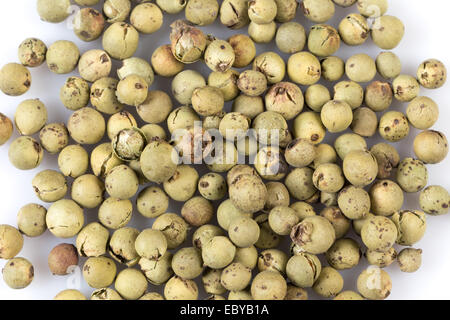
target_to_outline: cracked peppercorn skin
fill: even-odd
[[[341,43],[341,38],[337,30],[331,26],[325,25],[316,25],[311,27],[308,39],[308,48],[310,52],[320,57],[324,57],[331,56],[339,50]]]
[[[44,42],[39,39],[35,38],[26,38],[20,45],[18,51],[19,59],[22,64],[26,67],[37,67],[41,65],[45,61],[46,57],[47,48]]]
[[[178,20],[171,24],[172,31],[170,32],[171,47],[173,55],[177,60],[186,64],[194,63],[200,59],[205,51],[207,46],[207,39],[204,33],[199,29],[195,27],[190,23],[182,20]]]
[[[88,42],[93,41],[99,38],[104,30],[105,24],[105,19],[102,14],[98,11],[92,8],[83,8],[78,12],[74,18],[74,32],[77,37],[84,41]]]

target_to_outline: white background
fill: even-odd
[[[449,0],[391,0],[388,14],[399,16],[404,21],[406,28],[406,34],[399,47],[394,50],[403,60],[403,73],[414,75],[419,64],[427,58],[438,58],[450,67],[448,24]],[[414,274],[401,273],[396,264],[386,269],[392,277],[393,285],[391,299],[449,299],[450,269],[450,216],[428,217],[428,230],[423,240],[415,246],[424,250],[422,268]],[[83,52],[89,49],[101,47],[101,39],[91,43],[82,43],[65,24],[51,24],[40,21],[35,8],[36,0],[23,0],[21,1],[3,1],[0,13],[1,46],[0,53],[0,66],[9,62],[17,62],[17,48],[21,41],[28,37],[36,37],[41,39],[48,45],[57,40],[64,39],[74,41]],[[18,291],[10,289],[0,279],[0,299],[51,299],[60,291],[77,284],[78,276],[56,277],[51,275],[47,266],[47,256],[53,246],[66,240],[55,239],[48,231],[42,236],[35,239],[26,238],[24,248],[19,255],[28,258],[35,266],[35,279],[27,289]],[[45,153],[45,160],[38,169],[24,172],[16,169],[9,163],[7,153],[10,142],[0,148],[0,224],[16,225],[16,216],[19,209],[29,202],[39,202],[31,188],[31,181],[35,174],[44,169],[57,167],[56,157]],[[49,113],[49,122],[65,122],[70,114],[59,101],[59,90],[68,75],[54,75],[44,65],[31,71],[33,79],[31,88],[28,93],[20,97],[10,97],[0,94],[0,111],[13,119],[16,106],[25,99],[40,98],[47,106]],[[169,23],[182,15],[165,17],[164,27],[154,35],[141,36],[140,46],[136,56],[149,59],[154,49],[160,45],[168,43]],[[441,114],[440,119],[434,128],[450,135],[448,128],[450,113],[448,102],[450,95],[448,83],[443,89],[432,91],[422,89],[421,95],[428,95],[439,104]],[[429,167],[430,184],[439,184],[450,190],[450,159],[440,164]],[[337,54],[346,60],[352,53],[366,52],[375,58],[380,51],[369,41],[363,47],[349,48],[343,45]],[[403,157],[412,155],[412,141],[417,132],[413,130],[409,138],[396,144]],[[356,278],[363,266],[354,270],[344,271],[345,289],[354,289]],[[217,23],[204,29],[220,38],[227,38],[233,33]],[[334,19],[328,22],[336,27],[341,19],[348,13],[357,10],[353,7],[348,9],[338,8]],[[131,225],[142,229],[151,225],[151,221],[146,221],[136,213]],[[404,208],[413,209],[418,207],[417,194],[408,195]],[[168,89],[169,81],[158,77],[151,89]],[[301,22],[307,29],[312,25],[299,12],[295,20]],[[276,49],[273,43],[269,45],[257,46],[258,53]],[[93,222],[96,218],[96,210],[89,210],[86,219]],[[189,67],[199,69],[207,77],[208,71],[198,63]],[[88,296],[93,291],[81,282],[81,290]],[[394,101],[393,109],[404,111],[406,106]],[[180,203],[170,209],[179,212]],[[368,144],[372,145],[378,139],[371,139]],[[245,27],[237,32],[246,33]],[[0,261],[1,269],[6,261]],[[19,134],[15,133],[13,138],[17,138]]]

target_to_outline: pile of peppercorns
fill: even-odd
[[[412,247],[425,235],[427,215],[447,215],[450,197],[444,187],[429,185],[427,165],[443,162],[449,152],[445,134],[431,129],[439,117],[439,107],[430,97],[420,96],[420,88],[437,89],[446,83],[447,71],[441,62],[433,58],[419,65],[416,76],[402,74],[401,60],[391,51],[382,51],[375,60],[366,54],[355,54],[345,61],[334,55],[342,45],[359,46],[370,39],[382,50],[393,50],[404,37],[404,24],[396,17],[387,15],[388,0],[280,0],[156,0],[156,4],[145,0],[104,0],[102,13],[89,7],[76,11],[73,20],[74,35],[86,42],[102,38],[103,48],[81,53],[72,41],[60,40],[47,47],[40,39],[28,38],[19,45],[19,63],[8,63],[0,69],[0,91],[13,97],[25,94],[33,83],[28,68],[39,66],[46,62],[51,73],[68,74],[78,68],[79,77],[68,77],[59,93],[62,105],[73,112],[66,123],[48,123],[47,107],[37,98],[20,102],[13,119],[20,136],[9,145],[9,160],[19,170],[37,169],[46,153],[58,156],[58,169],[38,172],[31,183],[38,199],[51,205],[27,204],[18,213],[18,228],[0,224],[0,258],[8,260],[2,272],[7,285],[15,289],[26,288],[34,278],[33,265],[19,256],[25,237],[38,237],[48,230],[59,239],[75,239],[75,244],[61,243],[48,254],[48,266],[53,275],[69,275],[81,257],[87,257],[82,267],[83,278],[94,290],[90,299],[103,300],[133,299],[150,300],[196,299],[201,295],[198,278],[209,299],[307,300],[309,287],[319,296],[339,300],[386,299],[392,290],[391,277],[382,269],[397,261],[402,272],[416,272],[421,266],[422,250]],[[186,19],[171,23],[170,43],[155,49],[149,61],[135,56],[141,34],[153,34],[163,26],[165,14],[178,14],[184,10]],[[37,8],[42,21],[60,23],[71,15],[70,0],[37,0]],[[344,281],[339,271],[356,267],[365,257],[371,266],[358,275],[355,291],[343,291]],[[201,29],[217,20],[232,31],[248,27],[248,35],[237,33],[225,41],[204,33]],[[414,139],[415,158],[402,158],[393,144],[411,135],[413,128],[422,130]],[[351,13],[342,20],[337,29],[325,23],[335,15],[335,4],[345,8],[356,4],[359,13]],[[7,143],[14,129],[12,121],[0,112],[0,145]],[[142,230],[127,226],[136,212],[152,221],[152,228]],[[173,78],[171,93],[149,89],[159,77]],[[405,193],[417,193],[420,210],[402,210]],[[257,54],[256,44],[273,42],[281,53],[290,55],[287,61],[274,51]],[[54,299],[87,299],[80,291],[71,289],[60,292]],[[308,34],[296,19],[299,7],[313,24]],[[202,60],[211,71],[207,79],[188,65]],[[84,210],[97,209],[99,221],[85,225]],[[389,110],[395,101],[409,103],[405,113]],[[183,203],[180,213],[169,212],[170,201]],[[80,6],[95,6],[100,0],[74,0]],[[371,146],[366,143],[378,134],[385,141]],[[113,60],[122,61],[113,77]],[[163,294],[150,289],[148,285],[163,287]],[[323,142],[331,133],[333,145]],[[174,109],[173,99],[181,106]],[[374,80],[378,72],[383,80]],[[333,96],[328,87],[334,85]]]

